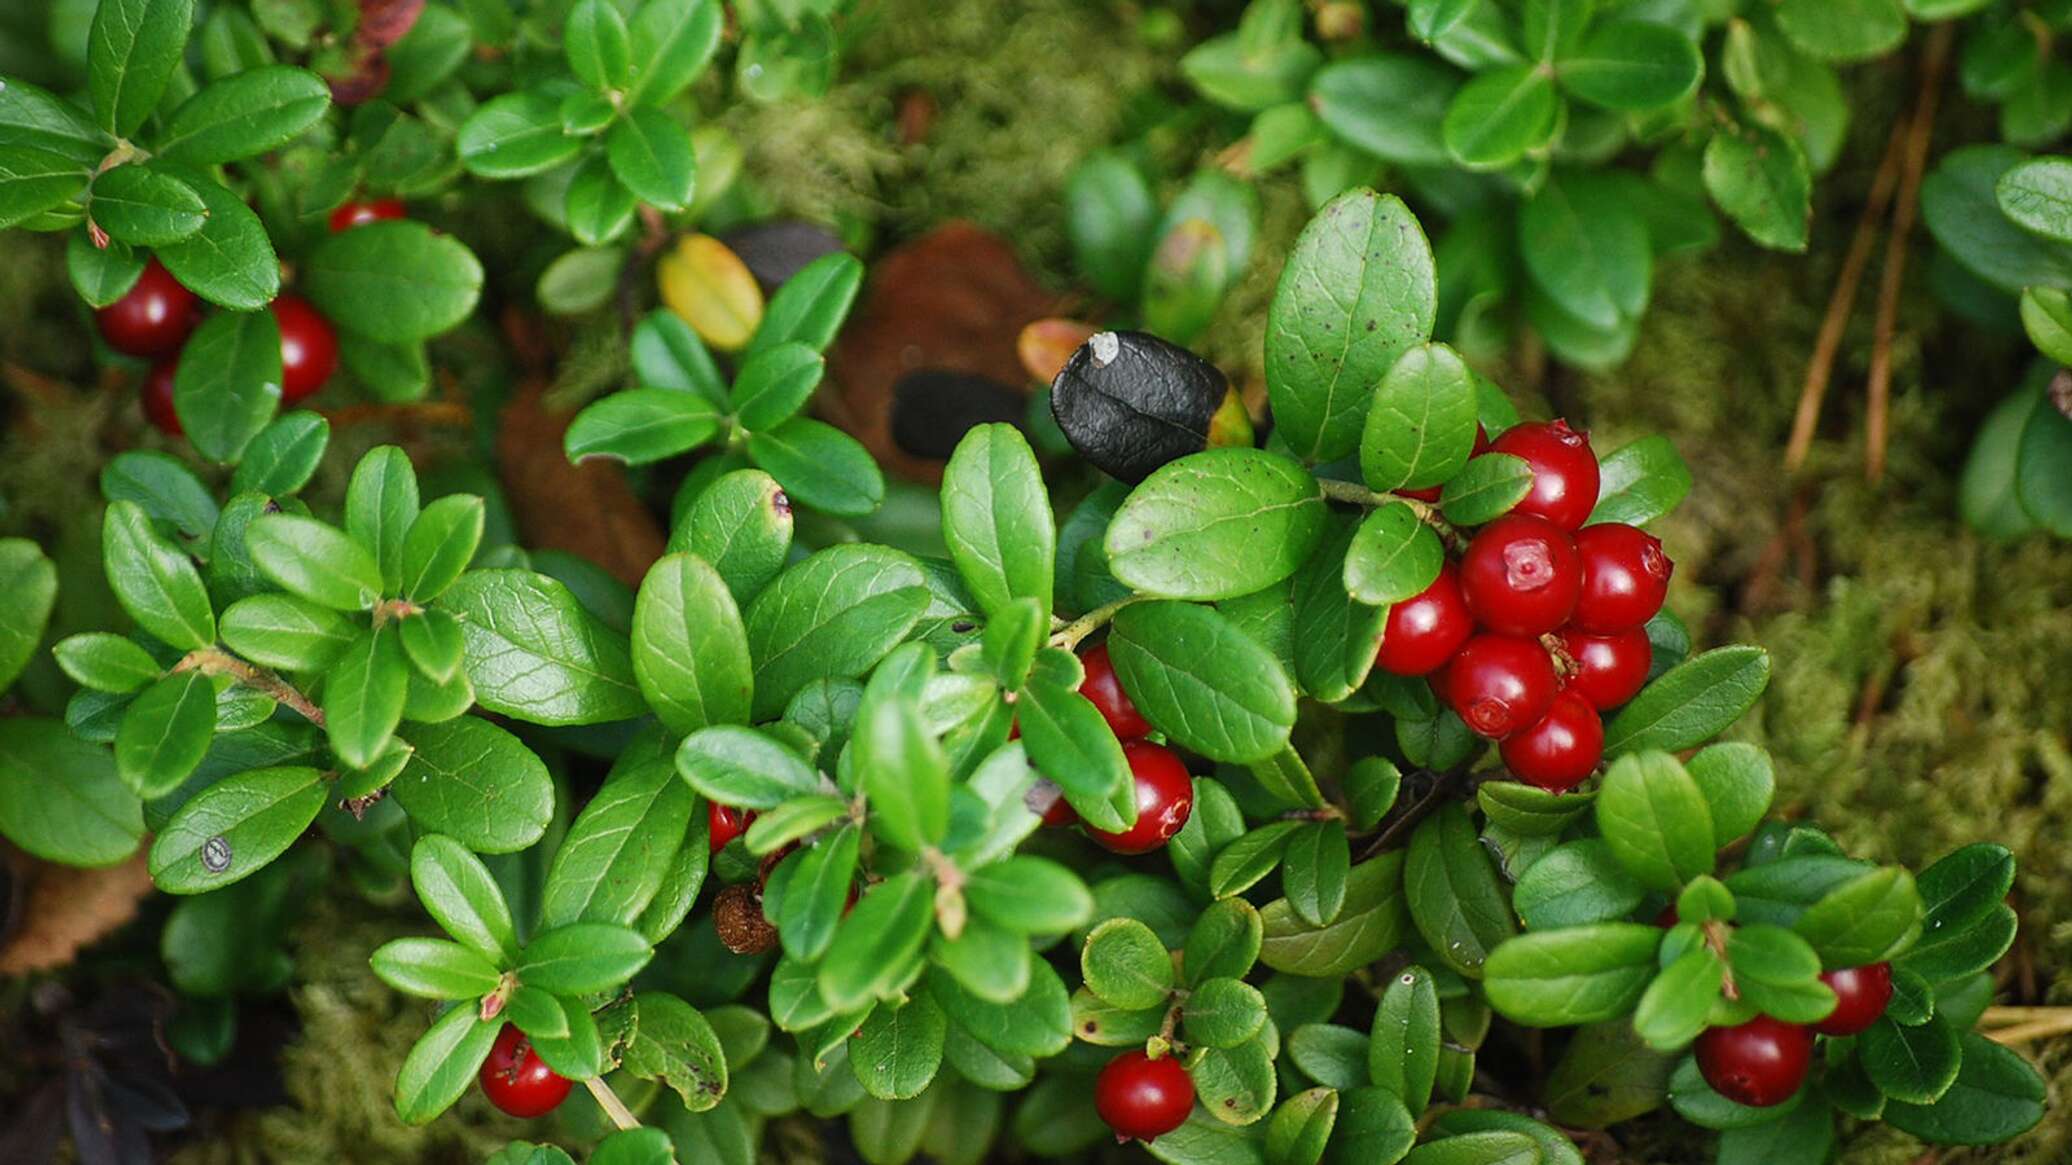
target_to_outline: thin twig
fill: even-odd
[[[1876,230],[1886,214],[1898,180],[1907,127],[1905,118],[1894,123],[1887,148],[1873,179],[1865,207],[1834,287],[1807,370],[1784,460],[1786,472],[1796,472],[1806,460],[1851,311],[1876,238]]]
[[[599,1076],[586,1079],[584,1083],[592,1097],[612,1121],[616,1128],[622,1131],[641,1128],[640,1122],[604,1080]]]
[[[1886,263],[1882,275],[1868,379],[1868,402],[1866,420],[1866,478],[1874,483],[1881,479],[1885,465],[1888,434],[1891,352],[1908,252],[1908,241],[1917,209],[1943,76],[1952,41],[1954,24],[1937,24],[1924,51],[1920,88],[1903,163],[1902,179],[1887,245]]]
[[[1319,487],[1328,500],[1356,504],[1370,509],[1392,504],[1401,504],[1409,507],[1420,520],[1457,548],[1463,543],[1460,533],[1441,513],[1437,505],[1397,494],[1375,491],[1359,483],[1319,478]]]
[[[2072,1033],[2072,1013],[1993,1030],[1985,1030],[1981,1032],[1985,1037],[2003,1045],[2012,1045]]]
[[[267,696],[299,713],[318,728],[325,728],[324,712],[296,687],[272,671],[250,663],[218,648],[196,649],[172,668],[175,672],[192,670],[207,675],[224,675]]]
[[[1981,1013],[1978,1023],[1987,1027],[2016,1024],[2038,1020],[2072,1017],[2072,1007],[2062,1006],[2024,1006],[2005,1005],[1988,1007]]]
[[[457,401],[433,400],[419,402],[397,403],[372,402],[350,405],[323,413],[334,427],[343,428],[357,424],[375,422],[405,422],[454,427],[466,427],[473,423],[472,411],[465,403]]]
[[[1141,600],[1141,596],[1132,595],[1096,608],[1062,627],[1051,636],[1050,645],[1070,650],[1075,648],[1081,640],[1110,621],[1119,610]]]
[[[1444,802],[1452,798],[1464,774],[1456,772],[1440,775],[1430,790],[1395,819],[1370,843],[1357,860],[1363,862],[1371,859],[1402,843],[1410,831]]]

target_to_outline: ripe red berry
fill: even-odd
[[[1831,1036],[1853,1036],[1866,1030],[1884,1014],[1893,994],[1892,975],[1889,963],[1881,962],[1862,966],[1823,973],[1819,978],[1837,994],[1837,1005],[1833,1012],[1814,1027],[1819,1033]]]
[[[1551,706],[1557,687],[1553,664],[1546,650],[1537,641],[1485,632],[1468,640],[1448,667],[1443,695],[1472,731],[1487,738],[1501,739],[1538,722]]]
[[[1584,631],[1604,634],[1642,626],[1661,609],[1674,566],[1655,537],[1635,527],[1615,522],[1584,527],[1575,535],[1574,544],[1581,563],[1581,588],[1573,616],[1573,625]]]
[[[1385,622],[1383,638],[1375,660],[1378,667],[1394,675],[1412,676],[1430,674],[1446,664],[1475,630],[1456,569],[1451,563],[1443,565],[1433,583],[1417,595],[1391,606]]]
[[[1572,629],[1561,631],[1559,640],[1574,667],[1564,678],[1564,686],[1601,711],[1617,707],[1633,697],[1646,682],[1652,661],[1652,647],[1643,628],[1633,628],[1608,635],[1594,635]]]
[[[406,217],[406,209],[401,199],[384,198],[362,201],[347,201],[332,211],[327,222],[332,233],[339,233],[374,221],[401,219]]]
[[[1554,792],[1565,792],[1587,778],[1602,760],[1604,735],[1602,723],[1596,710],[1582,698],[1568,691],[1557,691],[1547,713],[1533,725],[1502,740],[1499,752],[1510,771],[1525,783]]]
[[[183,436],[183,429],[174,407],[174,383],[177,359],[162,361],[152,366],[142,382],[140,392],[142,411],[151,423],[169,436],[178,437]]]
[[[1193,798],[1192,779],[1176,754],[1160,745],[1142,741],[1130,741],[1122,747],[1135,781],[1136,821],[1124,831],[1110,833],[1089,828],[1087,832],[1101,845],[1116,853],[1130,855],[1146,853],[1164,846],[1185,824],[1191,812]]]
[[[1051,828],[1064,828],[1079,824],[1081,820],[1078,814],[1067,801],[1060,790],[1043,814],[1041,820],[1043,826]]]
[[[182,346],[198,322],[198,299],[154,258],[148,261],[131,290],[113,303],[96,311],[96,321],[102,335],[111,348],[135,357],[150,358],[171,355]]]
[[[317,392],[334,372],[338,359],[337,336],[331,325],[305,299],[284,293],[270,305],[280,329],[283,372],[283,404],[293,404]]]
[[[1526,497],[1515,508],[1515,512],[1538,515],[1571,532],[1581,527],[1597,502],[1600,484],[1599,468],[1586,433],[1571,429],[1563,419],[1548,422],[1521,424],[1508,429],[1491,443],[1490,450],[1523,458],[1533,470],[1533,483]]]
[[[1513,513],[1488,524],[1470,543],[1463,556],[1460,569],[1462,589],[1470,611],[1481,624],[1491,630],[1519,636],[1536,636],[1564,625],[1575,608],[1582,583],[1582,571],[1573,542],[1561,528],[1538,516]]]
[[[1752,1107],[1768,1107],[1782,1103],[1798,1092],[1806,1076],[1814,1046],[1811,1029],[1782,1021],[1766,1015],[1760,1015],[1741,1026],[1708,1028],[1697,1040],[1694,1052],[1703,1077],[1717,1093],[1736,1103]]]
[[[708,802],[708,828],[711,853],[717,853],[733,840],[744,834],[755,819],[755,813],[723,805],[717,802]]]
[[[1181,1126],[1193,1109],[1196,1093],[1191,1077],[1172,1055],[1153,1060],[1139,1048],[1119,1054],[1102,1069],[1095,1083],[1095,1107],[1102,1120],[1114,1130],[1119,1140],[1150,1141]]]
[[[571,1091],[571,1081],[555,1072],[539,1058],[526,1035],[517,1026],[505,1025],[499,1034],[478,1073],[478,1082],[486,1097],[498,1108],[511,1116],[530,1119],[544,1115],[558,1107]]]
[[[1143,718],[1123,688],[1115,671],[1105,643],[1086,652],[1081,657],[1086,675],[1078,691],[1094,704],[1119,739],[1125,741],[1140,739],[1152,732],[1152,726]]]

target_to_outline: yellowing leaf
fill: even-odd
[[[709,346],[732,352],[745,346],[761,321],[764,306],[762,293],[750,270],[735,253],[715,238],[700,234],[685,237],[658,262],[657,277],[661,295],[668,308],[687,322]]]

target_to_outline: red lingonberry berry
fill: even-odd
[[[1617,707],[1633,697],[1646,682],[1652,661],[1652,647],[1645,631],[1639,627],[1607,635],[1595,635],[1572,629],[1561,631],[1560,642],[1573,666],[1564,679],[1564,686],[1601,711]]]
[[[1081,657],[1086,675],[1078,691],[1094,704],[1119,739],[1125,741],[1140,739],[1152,732],[1152,727],[1139,712],[1123,688],[1114,668],[1105,643],[1086,652]]]
[[[1507,430],[1492,441],[1490,450],[1524,458],[1534,474],[1528,495],[1515,508],[1515,512],[1537,515],[1570,532],[1581,527],[1597,502],[1600,484],[1599,468],[1586,433],[1571,429],[1565,420],[1520,424]]]
[[[177,359],[162,361],[152,366],[142,381],[140,394],[142,410],[145,416],[151,423],[169,436],[178,437],[183,436],[183,428],[174,407],[174,384]]]
[[[1642,626],[1661,609],[1674,566],[1655,537],[1625,523],[1603,523],[1582,528],[1575,536],[1575,546],[1581,562],[1582,585],[1573,616],[1573,626],[1588,632],[1604,634]]]
[[[331,233],[338,233],[376,221],[401,219],[406,217],[406,208],[401,200],[393,198],[382,198],[362,201],[349,201],[342,204],[331,212],[328,222]]]
[[[1736,1103],[1752,1107],[1770,1107],[1784,1102],[1797,1093],[1806,1076],[1814,1046],[1811,1029],[1761,1014],[1744,1024],[1707,1029],[1696,1041],[1695,1054],[1703,1078],[1718,1094]]]
[[[1603,757],[1604,731],[1597,711],[1581,697],[1567,691],[1557,691],[1547,713],[1531,726],[1506,738],[1500,743],[1500,753],[1508,769],[1524,783],[1555,792],[1565,792],[1589,777]]]
[[[1445,665],[1474,631],[1474,622],[1466,603],[1457,570],[1450,563],[1443,566],[1432,584],[1415,596],[1391,606],[1385,622],[1383,638],[1375,660],[1378,667],[1392,674],[1408,676],[1431,674]]]
[[[282,399],[284,404],[293,404],[317,392],[334,372],[338,361],[338,340],[332,326],[305,299],[284,293],[273,302],[272,310],[280,329],[283,372]]]
[[[1060,790],[1044,811],[1041,819],[1043,826],[1051,828],[1066,828],[1080,823],[1081,819]]]
[[[198,322],[198,299],[154,258],[148,261],[131,290],[113,303],[96,311],[96,322],[103,337],[113,349],[142,359],[171,355],[182,346]]]
[[[1164,846],[1185,824],[1191,812],[1193,800],[1192,779],[1176,754],[1160,745],[1142,741],[1130,741],[1122,747],[1135,781],[1136,821],[1123,831],[1111,833],[1089,828],[1088,833],[1101,845],[1116,853],[1130,855],[1146,853]]]
[[[1191,1077],[1172,1055],[1153,1060],[1140,1048],[1119,1054],[1102,1069],[1095,1083],[1095,1107],[1100,1117],[1116,1133],[1118,1140],[1150,1141],[1184,1124],[1194,1105],[1196,1093]]]
[[[1830,1036],[1852,1036],[1863,1032],[1884,1015],[1893,994],[1892,973],[1888,962],[1872,964],[1822,973],[1819,978],[1837,994],[1837,1004],[1833,1012],[1814,1027],[1819,1033]]]
[[[1661,909],[1651,922],[1654,926],[1664,929],[1670,929],[1679,924],[1680,919],[1675,902],[1672,901]]]
[[[730,807],[716,802],[708,802],[708,827],[711,852],[717,853],[733,840],[745,833],[756,817],[753,812]]]
[[[1459,566],[1462,588],[1468,607],[1479,623],[1492,631],[1521,636],[1537,636],[1564,625],[1575,608],[1582,583],[1582,570],[1573,544],[1567,533],[1542,517],[1513,513],[1492,522],[1472,539]]]
[[[540,1059],[526,1035],[514,1025],[504,1025],[478,1073],[478,1083],[492,1104],[511,1116],[530,1119],[544,1115],[558,1107],[571,1091],[571,1081],[555,1072]]]
[[[1447,668],[1444,696],[1473,732],[1488,738],[1499,740],[1538,722],[1552,704],[1557,685],[1553,664],[1546,650],[1537,641],[1485,632],[1468,639]]]

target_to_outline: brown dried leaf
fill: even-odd
[[[152,885],[143,850],[118,866],[98,869],[72,868],[17,855],[15,876],[27,882],[21,917],[4,946],[0,946],[0,975],[16,975],[66,966],[86,947],[130,921]]]
[[[1017,351],[1017,340],[1026,323],[1061,312],[1062,300],[1035,283],[1003,239],[968,222],[951,222],[882,256],[875,264],[859,308],[833,348],[830,371],[839,391],[822,397],[828,417],[862,441],[888,472],[923,482],[939,482],[943,463],[904,454],[891,440],[891,411],[894,385],[908,373],[925,368],[971,373],[1025,389],[1029,380]]]
[[[626,584],[636,588],[665,545],[665,531],[628,484],[620,464],[599,459],[573,466],[564,452],[563,437],[573,415],[550,410],[543,399],[547,381],[537,378],[527,381],[501,413],[497,443],[499,473],[527,546],[564,550],[590,560]]]

